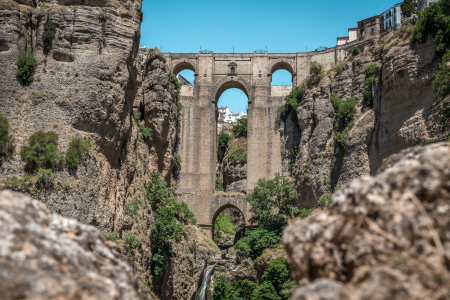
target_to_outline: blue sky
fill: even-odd
[[[266,49],[270,52],[282,53],[297,52],[311,51],[321,46],[326,47],[333,47],[336,43],[336,37],[348,35],[348,28],[356,26],[355,22],[380,13],[402,0],[380,0],[376,1],[360,0],[324,0],[320,1],[308,0],[279,0],[275,1],[261,0],[235,0],[221,1],[201,0],[185,1],[175,0],[167,1],[143,0],[143,20],[141,28],[141,38],[140,45],[150,48],[155,47],[162,48],[162,52],[183,53],[197,53],[201,48],[211,50],[217,53],[223,53],[232,52],[234,47],[235,52],[250,53],[259,49]],[[219,105],[224,104],[233,107],[233,111],[238,110],[245,110],[247,99],[242,100],[237,91],[228,90],[224,93],[219,101]],[[282,75],[280,71],[274,74],[273,85],[290,85],[290,75]],[[188,71],[181,74],[189,80],[194,78]]]

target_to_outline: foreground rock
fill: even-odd
[[[118,254],[111,242],[105,240],[101,232],[91,226],[81,224],[74,220],[67,219],[55,214],[51,214],[44,204],[18,193],[3,191],[0,195],[0,283],[1,298],[6,300],[11,299],[151,299],[149,295],[143,290],[131,268],[118,258]]]
[[[450,299],[450,158],[450,143],[440,143],[425,147],[416,147],[408,149],[394,156],[389,164],[384,166],[375,178],[364,177],[351,181],[335,194],[329,210],[308,219],[298,221],[285,230],[283,238],[292,266],[292,277],[302,286],[291,299]]]

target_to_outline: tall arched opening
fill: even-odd
[[[217,107],[215,116],[216,124],[216,173],[214,185],[215,187],[215,193],[236,193],[245,195],[247,191],[247,141],[248,113],[249,94],[243,83],[236,81],[227,81],[218,88],[215,97]]]

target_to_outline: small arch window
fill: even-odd
[[[231,67],[231,73],[235,73],[235,67]]]

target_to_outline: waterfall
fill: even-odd
[[[205,275],[204,275],[200,291],[197,300],[205,300],[206,298],[206,289],[210,280],[211,274],[214,268],[212,266],[210,269],[206,271]]]

